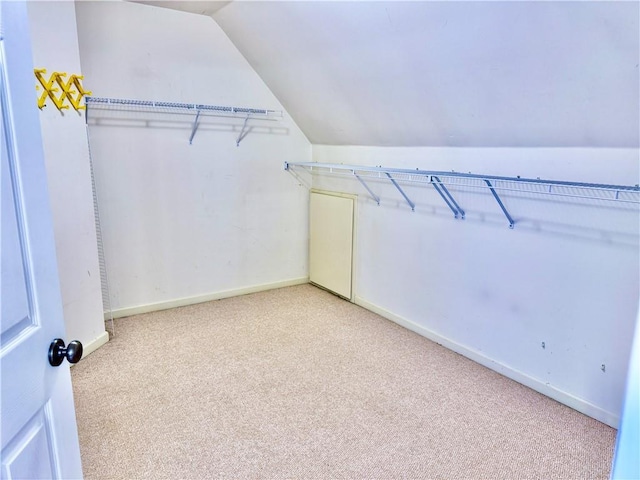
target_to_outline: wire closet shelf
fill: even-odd
[[[86,96],[85,101],[86,111],[85,118],[88,124],[90,113],[95,110],[109,110],[135,112],[152,112],[190,115],[194,117],[189,143],[191,144],[198,128],[200,118],[205,116],[228,117],[244,119],[244,123],[236,143],[239,144],[246,134],[247,122],[251,119],[276,121],[283,119],[283,111],[259,108],[211,105],[203,104],[124,99]]]
[[[399,183],[431,185],[442,198],[456,218],[464,219],[465,213],[450,191],[456,188],[489,189],[509,223],[510,228],[514,227],[514,221],[498,193],[500,191],[584,199],[640,205],[640,186],[618,185],[527,178],[485,175],[469,173],[404,169],[309,162],[285,162],[285,170],[301,169],[312,174],[321,174],[347,176],[357,179],[376,203],[380,205],[380,199],[372,190],[366,181],[375,180],[389,181],[397,189],[411,209],[415,211],[415,205]]]

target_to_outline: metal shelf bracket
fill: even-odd
[[[89,125],[89,107],[91,103],[92,116],[97,115],[100,110],[110,110],[137,113],[150,112],[181,115],[191,115],[195,113],[195,119],[192,125],[189,143],[191,145],[201,122],[204,122],[202,118],[213,117],[227,117],[244,119],[244,123],[236,140],[237,147],[247,134],[251,132],[252,127],[248,127],[248,119],[252,119],[260,121],[283,120],[283,112],[279,110],[199,104],[123,99],[85,96],[86,111],[85,120]],[[83,91],[85,95],[91,94]]]
[[[372,198],[377,204],[379,207],[380,203],[380,198],[374,194],[370,188],[358,174],[354,171],[352,172],[355,176],[360,182],[364,187]]]
[[[200,110],[198,110],[196,115],[189,140],[189,141],[190,146],[197,130],[200,114]]]
[[[324,174],[350,176],[356,177],[379,206],[380,198],[374,194],[367,184],[368,179],[389,179],[414,212],[416,206],[408,197],[398,183],[405,183],[424,186],[431,184],[453,213],[455,218],[465,218],[465,212],[456,201],[448,188],[489,190],[498,204],[509,223],[509,228],[513,229],[516,223],[498,194],[498,190],[516,195],[520,193],[530,196],[534,194],[559,198],[583,199],[587,201],[612,202],[640,206],[640,185],[618,185],[555,180],[544,180],[539,178],[527,178],[474,174],[470,173],[436,171],[415,169],[385,168],[378,166],[335,164],[315,162],[285,162],[285,169],[293,172],[298,168],[305,170],[311,174]]]
[[[514,227],[514,223],[515,223],[513,219],[510,215],[494,188],[489,180],[485,179],[483,179],[484,181],[488,186],[490,190],[509,222],[509,228],[513,229]]]
[[[248,121],[250,117],[250,113],[249,115],[248,113],[245,119],[240,133],[238,137],[236,142],[236,146],[239,147],[240,143],[249,132],[249,130],[245,131]]]
[[[387,172],[385,172],[385,173],[392,183],[401,194],[404,198],[407,203],[411,208],[412,211],[415,211],[415,205],[408,197],[392,176]]]
[[[447,204],[454,214],[454,218],[458,218],[458,214],[460,214],[462,220],[465,218],[465,214],[464,210],[460,207],[444,184],[443,184],[438,176],[431,176],[430,181],[436,190]]]

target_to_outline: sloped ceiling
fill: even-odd
[[[638,147],[640,124],[639,66],[640,57],[639,2],[545,1],[523,2],[518,1],[326,2],[232,1],[210,13],[304,131],[312,143],[342,145],[437,146],[511,146],[544,147],[553,146]],[[194,2],[202,5],[220,2]]]
[[[232,0],[225,1],[223,0],[201,1],[191,0],[130,0],[134,3],[139,3],[152,6],[156,6],[193,13],[210,16],[217,11],[231,2]]]

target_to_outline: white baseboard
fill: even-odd
[[[83,352],[82,357],[83,359],[96,350],[107,343],[108,343],[109,339],[109,333],[106,331],[104,331],[96,338],[89,342],[83,343]],[[71,364],[72,367],[75,364]]]
[[[113,318],[119,318],[173,308],[211,301],[270,290],[309,283],[309,277],[302,277],[300,278],[292,279],[278,282],[256,285],[235,289],[221,291],[208,294],[176,299],[155,303],[122,308],[113,310],[112,313]],[[110,318],[106,313],[105,320]]]
[[[356,296],[355,300],[356,304],[439,344],[476,362],[507,377],[582,413],[614,428],[618,428],[619,422],[619,416],[547,384],[524,373],[498,362],[475,350],[455,342],[411,321],[375,305],[360,297]]]

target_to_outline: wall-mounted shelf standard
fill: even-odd
[[[248,133],[247,124],[250,119],[263,120],[280,120],[284,117],[282,110],[273,110],[254,108],[181,103],[121,99],[98,97],[85,97],[86,111],[86,119],[88,123],[90,111],[97,110],[142,111],[150,111],[166,113],[193,115],[194,119],[189,140],[191,145],[198,128],[201,117],[206,116],[221,116],[245,119],[236,143],[237,147]]]
[[[640,204],[640,187],[636,185],[632,186],[603,184],[511,177],[485,175],[466,173],[402,169],[308,162],[285,162],[284,170],[302,169],[311,173],[348,176],[355,177],[364,187],[375,202],[380,206],[380,198],[373,193],[366,180],[377,180],[390,181],[414,212],[415,205],[398,183],[431,185],[445,202],[456,218],[465,219],[465,213],[451,193],[450,187],[458,187],[488,189],[492,194],[506,218],[511,229],[515,223],[497,191],[505,191],[606,201]]]

